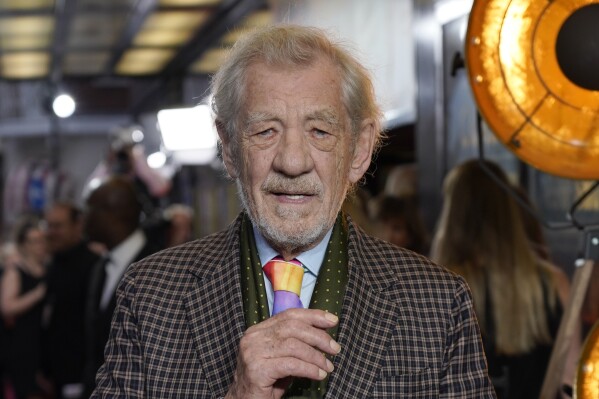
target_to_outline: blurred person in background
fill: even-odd
[[[37,221],[27,219],[16,225],[14,239],[19,257],[6,264],[2,277],[1,286],[0,309],[6,328],[6,373],[18,399],[26,399],[43,398],[47,392],[47,385],[43,380],[41,371],[42,339],[42,323],[43,303],[46,293],[46,286],[45,282],[47,253],[46,239],[42,229]]]
[[[194,212],[192,208],[183,204],[172,204],[165,209],[164,214],[164,219],[167,224],[166,231],[166,238],[165,247],[171,247],[183,244],[193,239],[193,222]]]
[[[5,391],[9,391],[7,397],[10,399],[14,397],[14,392],[12,391],[12,387],[7,384],[6,366],[8,349],[7,340],[7,326],[5,326],[4,319],[0,314],[0,399],[5,399]],[[0,299],[2,296],[2,277],[5,266],[8,264],[13,266],[17,264],[19,259],[18,252],[13,242],[6,242],[1,245],[0,250]]]
[[[169,221],[165,219],[164,211],[167,207],[172,186],[172,169],[155,169],[149,166],[146,155],[142,129],[138,125],[114,127],[108,134],[109,144],[106,156],[100,162],[88,178],[85,186],[83,195],[84,199],[89,197],[89,193],[111,177],[118,176],[130,181],[134,187],[137,199],[141,207],[140,224],[146,235],[146,239],[152,242],[155,247],[168,247]]]
[[[84,199],[88,196],[90,192],[111,176],[121,176],[130,180],[134,186],[141,206],[143,219],[150,219],[157,218],[161,208],[161,200],[169,194],[172,186],[171,180],[159,171],[152,168],[148,165],[144,146],[138,135],[142,134],[139,126],[131,126],[129,127],[119,127],[112,130],[109,135],[110,142],[106,156],[97,166],[89,177],[84,190]]]
[[[44,346],[44,368],[54,386],[56,398],[62,399],[79,398],[83,391],[84,341],[85,305],[92,268],[101,258],[89,249],[83,237],[82,211],[70,202],[57,202],[50,206],[45,213],[48,246],[51,257],[48,267],[46,310],[46,319]]]
[[[412,195],[400,197],[387,195],[383,194],[372,201],[371,208],[372,214],[377,227],[376,232],[377,236],[391,243],[423,255],[427,255],[429,248],[429,236],[421,214],[416,197]]]
[[[370,216],[368,206],[371,199],[370,193],[364,187],[355,187],[357,188],[348,194],[342,205],[342,211],[349,215],[356,224],[368,234],[376,236],[376,228]]]
[[[383,190],[384,195],[396,197],[416,197],[418,194],[418,169],[416,165],[417,164],[410,163],[406,164],[401,164],[393,166],[387,173]]]
[[[157,248],[167,248],[179,245],[189,241],[193,239],[193,223],[194,211],[190,206],[182,204],[176,203],[167,206],[161,213],[159,217],[153,220],[152,223],[146,223],[142,225],[143,230],[149,242]]]
[[[104,347],[108,339],[112,317],[116,304],[115,292],[122,276],[130,264],[160,250],[152,241],[148,241],[146,235],[140,227],[141,208],[134,185],[129,179],[121,176],[112,176],[93,191],[87,200],[84,218],[84,230],[89,240],[103,244],[107,250],[102,259],[94,265],[86,302],[86,354],[84,375],[85,389],[84,397],[88,397],[95,385],[95,373],[104,361]]]
[[[565,308],[570,298],[571,289],[569,280],[565,273],[557,266],[553,264],[550,249],[545,236],[537,207],[532,201],[527,192],[522,186],[514,185],[513,188],[517,196],[525,204],[518,206],[520,215],[523,222],[526,234],[533,249],[540,258],[551,264],[552,272],[556,274],[556,279],[560,284],[558,291]],[[566,360],[566,366],[564,369],[564,376],[565,386],[571,387],[575,377],[576,367],[580,354],[583,337],[583,324],[580,317],[575,325],[569,352]],[[523,206],[526,205],[528,209]]]
[[[516,185],[512,185],[512,188],[518,197],[529,209],[524,208],[522,205],[518,206],[526,234],[532,247],[539,257],[550,262],[551,258],[549,247],[546,241],[542,226],[538,218],[538,211],[536,206],[532,202],[527,192],[522,186]]]
[[[492,174],[506,185],[510,185],[506,176],[498,165],[489,161],[470,160],[452,169],[444,181],[444,202],[439,222],[432,246],[432,258],[440,264],[465,277],[472,291],[475,308],[480,324],[491,377],[499,398],[520,399],[538,398],[564,307],[568,299],[569,283],[564,273],[546,260],[540,257],[528,239],[518,204],[513,197],[487,173]],[[565,383],[573,384],[567,377],[573,373],[565,372]]]

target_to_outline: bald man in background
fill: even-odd
[[[161,249],[147,238],[140,226],[141,208],[135,189],[131,181],[123,177],[116,176],[108,179],[91,193],[87,199],[84,228],[89,240],[103,244],[107,250],[103,257],[96,265],[93,271],[87,298],[86,333],[86,364],[85,369],[86,397],[91,393],[95,385],[95,373],[104,361],[104,347],[108,339],[112,317],[116,305],[115,290],[122,276],[129,265]]]

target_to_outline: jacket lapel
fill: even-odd
[[[341,320],[338,332],[338,340],[342,347],[341,353],[334,358],[335,369],[328,383],[327,397],[357,397],[371,391],[374,381],[379,373],[388,341],[397,323],[398,315],[395,303],[386,298],[384,290],[397,282],[395,276],[382,257],[364,252],[362,235],[349,223],[349,279],[343,304]],[[239,341],[245,330],[240,283],[239,220],[230,228],[222,245],[217,244],[212,257],[206,256],[189,269],[195,280],[184,299],[191,330],[201,365],[214,394],[224,396],[231,382],[235,368]]]
[[[327,391],[327,397],[362,397],[372,390],[372,386],[380,370],[387,345],[398,319],[396,304],[385,297],[384,290],[389,286],[396,283],[396,278],[382,257],[378,260],[371,252],[369,257],[362,249],[361,233],[357,232],[350,223],[350,230],[348,251],[349,255],[349,279],[343,305],[338,335],[338,340],[342,348],[341,353],[334,358],[335,371],[331,375]]]
[[[206,256],[200,260],[190,269],[194,279],[191,287],[184,299],[187,315],[199,358],[207,381],[212,387],[214,394],[218,396],[224,396],[232,380],[233,374],[235,369],[238,343],[245,329],[240,284],[239,231],[237,222],[229,231],[223,245],[216,244],[219,248],[212,252],[212,258]]]

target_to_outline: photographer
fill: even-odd
[[[172,185],[170,180],[148,165],[143,145],[136,135],[140,130],[137,126],[115,129],[110,135],[110,145],[106,156],[95,169],[89,177],[84,190],[84,199],[90,191],[98,186],[110,176],[118,175],[130,178],[134,184],[140,201],[142,205],[142,211],[144,219],[151,219],[159,212],[160,200],[168,195]]]

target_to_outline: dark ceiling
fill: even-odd
[[[186,78],[204,79],[217,69],[230,46],[249,29],[271,23],[272,17],[265,0],[0,0],[0,81],[4,86],[14,84],[44,84],[51,90],[57,86],[70,88],[82,101],[77,113],[104,113],[118,111],[136,114],[158,102],[167,100],[180,101],[182,81]]]

